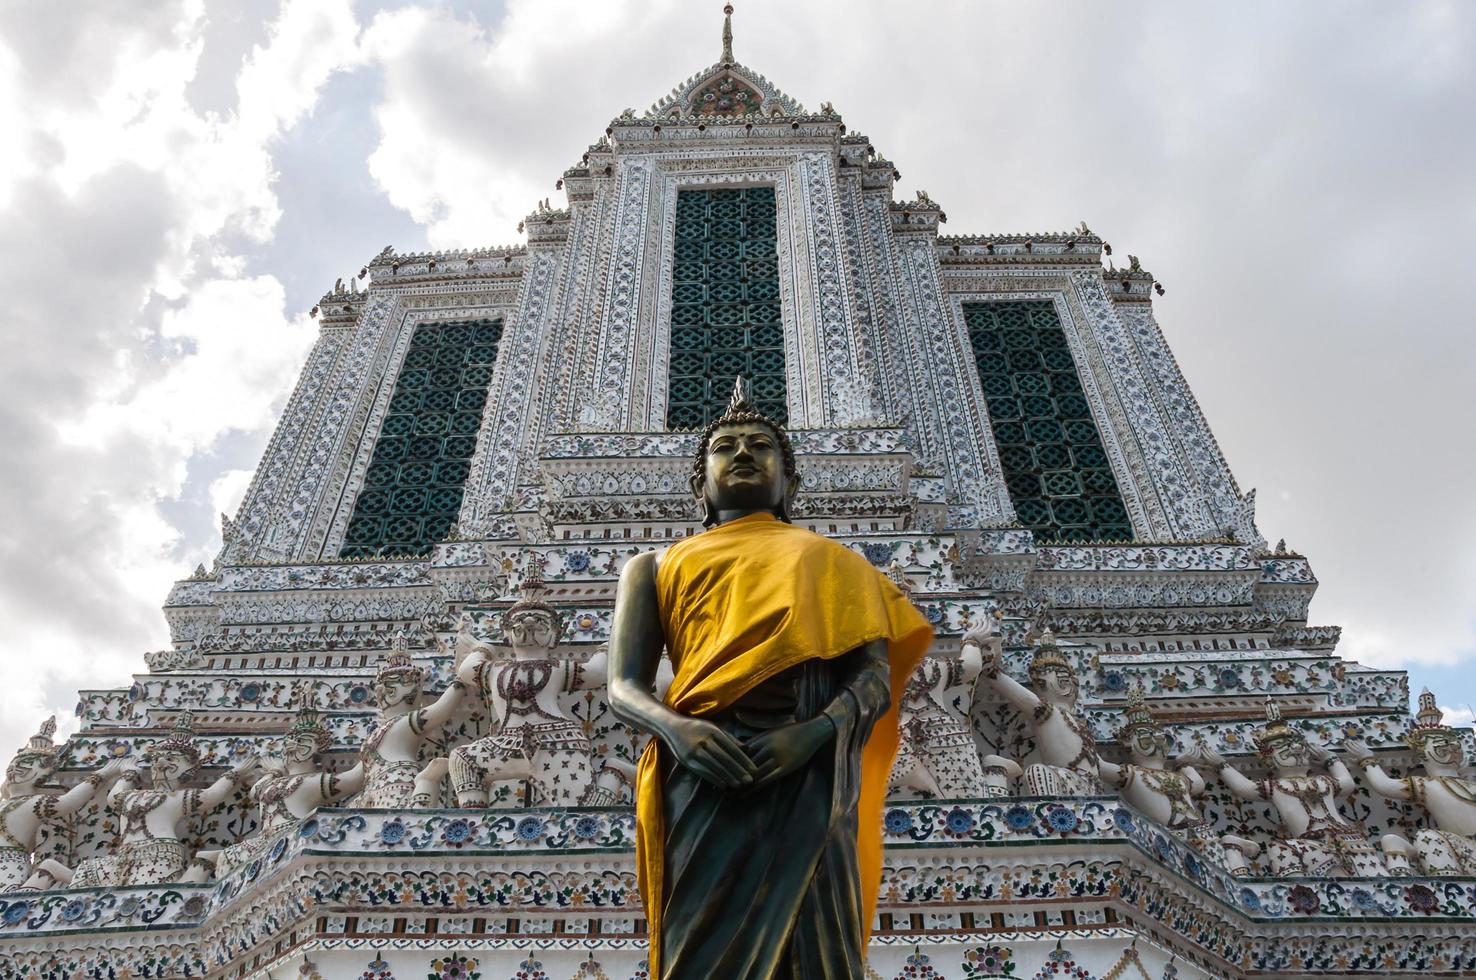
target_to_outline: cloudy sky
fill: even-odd
[[[643,108],[719,55],[720,4],[672,0],[518,0],[460,3],[329,0],[0,0],[0,261],[6,271],[0,387],[0,613],[8,629],[0,663],[0,751],[10,752],[48,711],[70,721],[77,687],[123,686],[168,636],[159,607],[171,583],[219,548],[218,513],[235,509],[315,331],[305,314],[324,289],[391,243],[403,250],[513,243],[518,221],[623,107]],[[1311,619],[1344,626],[1343,654],[1369,664],[1403,667],[1456,710],[1476,701],[1476,394],[1476,279],[1461,256],[1476,238],[1476,8],[1464,2],[1179,4],[738,0],[735,53],[812,108],[827,100],[900,166],[902,195],[924,188],[947,209],[951,233],[1064,230],[1083,220],[1162,279],[1159,317],[1242,486],[1259,488],[1261,529],[1309,555],[1322,582]]]

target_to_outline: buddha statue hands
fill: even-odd
[[[1429,689],[1421,692],[1414,728],[1405,739],[1427,774],[1397,778],[1385,772],[1366,743],[1355,738],[1344,741],[1344,750],[1361,770],[1371,790],[1386,798],[1411,802],[1424,809],[1435,826],[1413,831],[1413,848],[1422,871],[1430,875],[1476,874],[1476,780],[1464,774],[1465,752],[1459,733],[1443,723],[1443,715]],[[1406,853],[1406,841],[1394,834],[1380,840],[1387,855]]]

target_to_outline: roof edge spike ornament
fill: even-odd
[[[733,4],[729,3],[724,5],[724,22],[722,34],[722,53],[720,61],[724,67],[730,67],[736,63],[733,53],[732,15],[734,11]]]

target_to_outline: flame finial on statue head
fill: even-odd
[[[752,390],[751,383],[744,376],[739,376],[735,379],[726,414],[737,414],[748,411],[754,411],[751,394]]]

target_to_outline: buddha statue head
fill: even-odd
[[[1436,704],[1435,695],[1426,687],[1419,696],[1419,708],[1415,717],[1415,724],[1406,738],[1407,743],[1422,758],[1428,773],[1433,776],[1453,776],[1459,774],[1465,763],[1465,753],[1459,734],[1453,729],[1443,724],[1443,713]]]
[[[699,439],[690,480],[691,490],[701,506],[704,527],[729,519],[722,514],[736,516],[766,510],[788,523],[800,482],[792,446],[782,426],[758,411],[751,401],[746,379],[737,378],[727,410],[706,427]]]
[[[409,653],[409,638],[407,633],[401,629],[394,638],[391,651],[382,661],[374,677],[373,687],[377,704],[381,712],[400,713],[414,709],[424,682],[424,671],[414,663]]]
[[[1146,704],[1142,690],[1136,688],[1130,692],[1123,725],[1116,732],[1117,740],[1134,758],[1140,764],[1162,763],[1168,757],[1168,740],[1163,730],[1153,717]]]
[[[1305,774],[1310,764],[1311,753],[1305,735],[1282,720],[1280,707],[1274,700],[1267,698],[1265,706],[1267,726],[1256,733],[1255,741],[1258,752],[1279,772],[1291,775]]]
[[[193,727],[192,712],[182,710],[169,735],[165,738],[149,747],[146,752],[155,788],[162,789],[174,789],[179,781],[199,767],[202,758],[194,743],[195,733]]]
[[[6,783],[12,792],[23,787],[27,789],[54,773],[58,759],[58,750],[52,739],[56,730],[56,721],[54,715],[42,723],[38,732],[29,739],[27,746],[21,749],[6,768]]]

